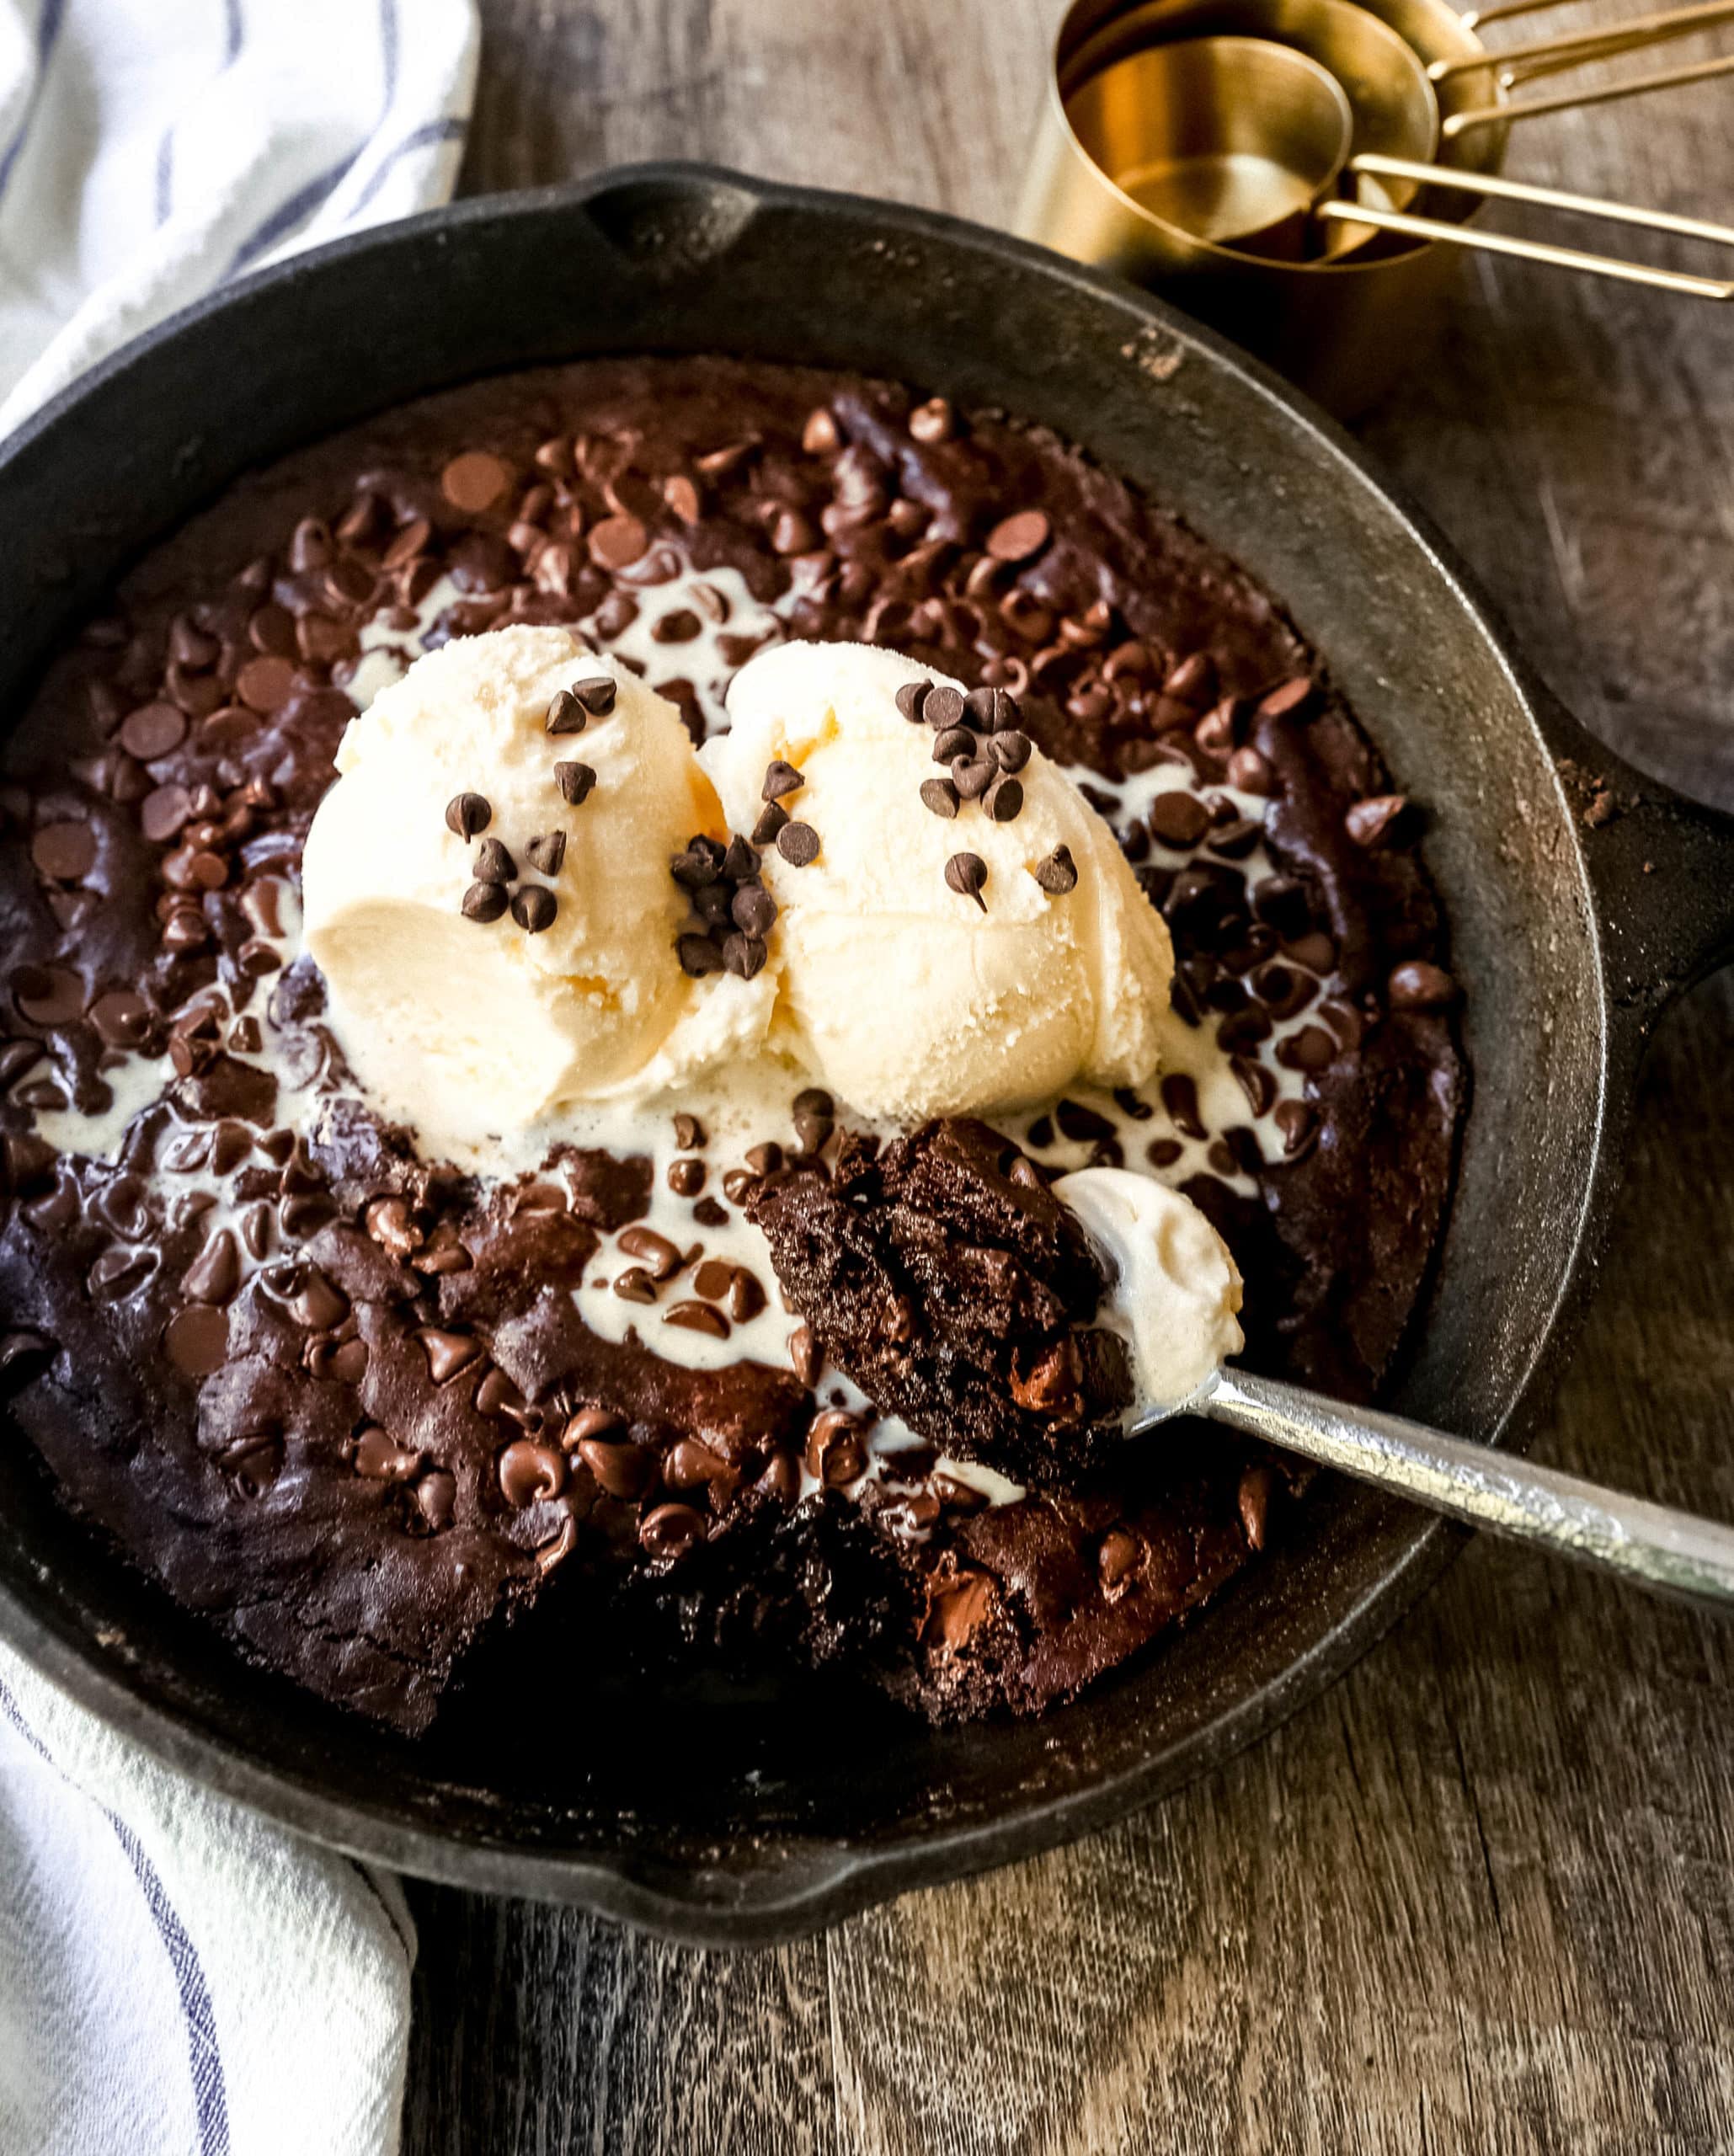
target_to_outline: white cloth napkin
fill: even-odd
[[[0,2156],[388,2156],[397,2146],[415,1935],[396,1882],[290,1836],[187,1784],[104,1726],[0,1650]],[[473,90],[478,38],[472,0],[0,0],[0,435],[120,344],[232,275],[281,254],[445,200],[455,179]]]

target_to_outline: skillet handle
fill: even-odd
[[[1597,769],[1568,757],[1559,766],[1561,780],[1579,828],[1601,927],[1603,962],[1613,1033],[1638,1053],[1666,1009],[1697,983],[1734,960],[1734,818],[1687,798],[1626,767],[1603,751]]]

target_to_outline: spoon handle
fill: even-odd
[[[1347,1407],[1289,1385],[1241,1372],[1224,1372],[1214,1391],[1197,1403],[1198,1412],[1498,1535],[1542,1547],[1673,1598],[1726,1608],[1734,1602],[1734,1529],[1630,1496],[1374,1409]]]

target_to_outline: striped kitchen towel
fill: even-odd
[[[109,352],[232,275],[292,250],[445,200],[454,184],[473,91],[478,38],[472,0],[0,0],[0,435]]]
[[[0,1651],[0,2156],[388,2156],[397,2146],[415,1936],[397,1882],[303,1843],[180,1780]],[[0,435],[117,347],[234,275],[290,251],[443,200],[454,183],[473,89],[478,37],[472,0],[0,0]]]
[[[188,1783],[97,1721],[0,1649],[0,2153],[13,2156],[384,2156],[398,2147],[414,1934],[397,1880],[307,1844]]]

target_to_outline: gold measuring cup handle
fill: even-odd
[[[1699,31],[1734,19],[1734,0],[1700,0],[1700,4],[1663,11],[1623,23],[1518,45],[1482,56],[1435,60],[1427,70],[1429,79],[1437,85],[1491,65],[1513,81],[1521,80],[1531,62],[1551,63],[1545,72],[1557,72],[1561,64],[1574,65],[1694,35]],[[1477,19],[1482,25],[1490,19],[1485,14]]]
[[[1734,72],[1734,54],[1673,69],[1664,70],[1587,90],[1579,90],[1497,105],[1467,108],[1446,117],[1441,123],[1441,138],[1448,141],[1455,141],[1477,130],[1565,110],[1582,108],[1709,79]]]
[[[1332,200],[1318,202],[1315,213],[1326,221],[1363,225],[1448,244],[1550,264],[1683,295],[1720,301],[1734,300],[1734,281],[1720,280],[1369,205]],[[1609,201],[1484,174],[1367,153],[1352,159],[1345,170],[1353,175],[1410,179],[1490,198],[1598,216],[1638,227],[1701,240],[1734,249],[1734,228],[1662,211]]]

